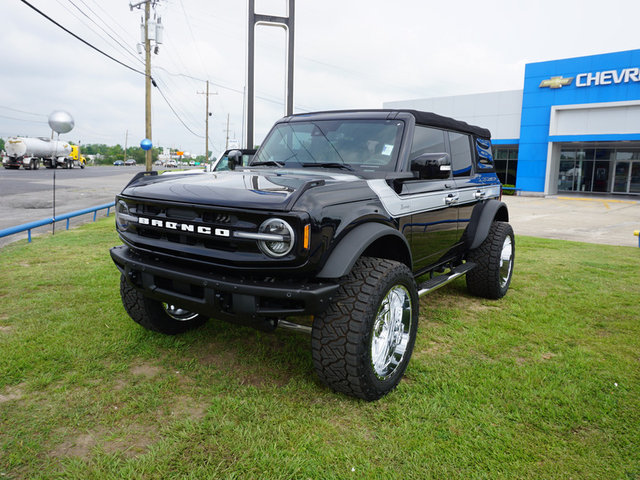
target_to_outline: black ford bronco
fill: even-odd
[[[278,326],[310,332],[314,367],[322,381],[335,390],[367,400],[376,400],[397,386],[411,357],[418,328],[419,297],[464,274],[470,293],[494,300],[506,295],[514,265],[514,237],[494,167],[488,130],[434,114],[410,110],[366,110],[324,112],[289,116],[277,122],[247,167],[237,158],[233,170],[178,174],[141,173],[116,197],[116,227],[124,245],[112,248],[111,255],[121,274],[120,289],[124,307],[133,320],[148,329],[172,335],[197,327],[213,317],[270,331]]]

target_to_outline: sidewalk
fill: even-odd
[[[640,200],[618,199],[614,197],[585,197],[556,195],[549,197],[503,196],[503,200],[509,208],[510,222],[516,234],[539,237],[623,246],[638,247],[638,237],[633,235],[634,230],[640,229]]]

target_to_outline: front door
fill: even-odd
[[[458,213],[456,205],[459,196],[452,176],[446,179],[425,179],[409,181],[404,183],[400,196],[407,208],[412,212],[410,222],[404,225],[403,232],[410,242],[415,272],[437,262],[458,240]],[[448,139],[445,131],[416,124],[410,157],[412,159],[426,153],[449,153]]]
[[[457,241],[459,236],[457,230],[458,211],[455,205],[458,197],[454,181],[450,179],[445,181],[437,180],[429,180],[406,185],[402,197],[416,206],[420,205],[417,212],[411,215],[411,223],[404,226],[406,235],[409,239],[412,251],[414,266],[415,271],[437,262]]]
[[[613,189],[613,193],[628,193],[635,194],[640,193],[640,161],[616,161],[614,170]]]

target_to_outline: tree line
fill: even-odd
[[[119,144],[111,146],[104,144],[85,144],[80,146],[80,150],[83,155],[96,155],[94,162],[96,164],[111,164],[117,160],[126,160],[130,158],[134,159],[138,163],[145,163],[145,151],[141,148],[137,146],[127,147],[126,158],[124,156],[124,148]],[[156,161],[160,152],[159,148],[151,148],[152,160]]]
[[[126,157],[125,159],[124,150],[121,145],[91,144],[80,144],[80,150],[83,155],[95,155],[94,164],[112,164],[117,160],[126,160],[132,158],[139,164],[145,162],[145,151],[138,146],[132,146],[127,148]],[[151,149],[152,155],[152,162],[156,161],[161,150],[155,147]],[[4,151],[5,145],[5,140],[0,137],[0,151]],[[204,154],[195,158],[196,161],[205,162]],[[75,142],[68,142],[75,145]]]

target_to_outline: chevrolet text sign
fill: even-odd
[[[620,70],[610,70],[578,74],[575,78],[575,87],[584,87],[627,83],[634,82],[640,82],[640,68],[627,68]],[[571,85],[574,77],[565,78],[561,76],[555,76],[542,81],[539,86],[541,88],[547,87],[552,89],[556,89]]]
[[[626,83],[633,82],[640,82],[640,68],[626,68],[619,71],[615,70],[611,70],[589,73],[583,73],[576,76],[576,87],[583,87],[595,85],[605,85]]]

